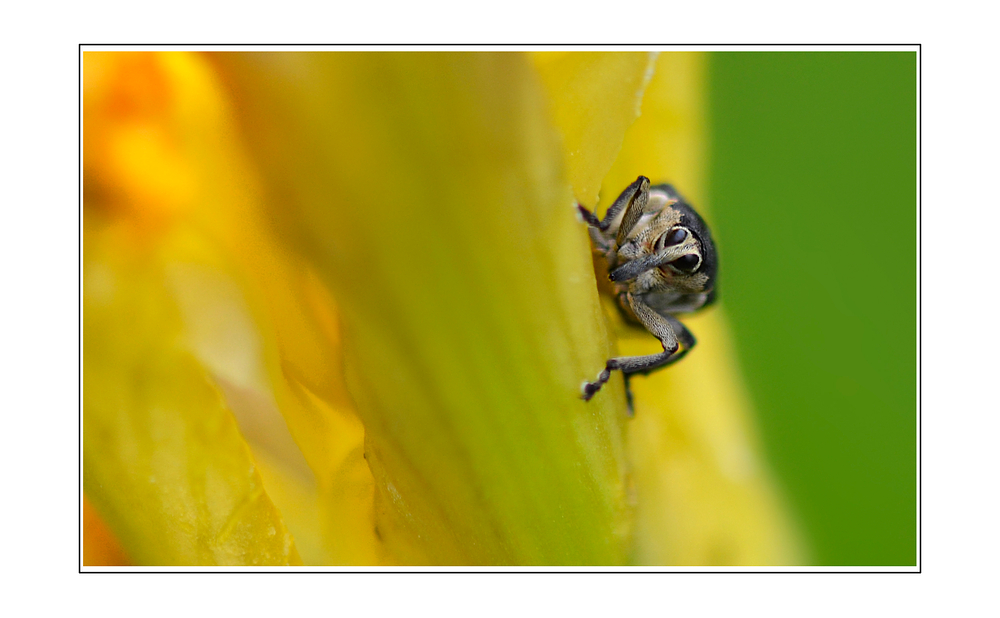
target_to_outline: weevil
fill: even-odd
[[[634,414],[632,393],[629,384],[630,377],[637,374],[645,375],[680,360],[696,345],[696,337],[674,316],[695,311],[714,303],[716,296],[717,254],[710,232],[704,221],[670,184],[651,185],[648,177],[640,176],[620,194],[601,219],[582,205],[576,206],[588,226],[593,247],[605,257],[620,308],[627,319],[643,326],[661,342],[664,351],[656,354],[610,358],[594,382],[583,382],[582,398],[589,401],[610,378],[612,370],[620,370],[624,377],[629,416]]]

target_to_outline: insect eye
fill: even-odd
[[[672,266],[681,271],[689,273],[693,272],[700,264],[700,258],[694,254],[687,254],[670,263]]]
[[[664,234],[662,238],[664,247],[680,244],[686,240],[688,233],[686,229],[678,227],[671,230]]]

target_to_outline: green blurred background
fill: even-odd
[[[768,457],[807,533],[817,565],[914,565],[916,559],[916,52],[734,52],[709,55],[711,218],[721,251],[720,292],[735,330],[741,364],[748,381]]]

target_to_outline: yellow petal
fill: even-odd
[[[753,425],[752,410],[738,369],[725,316],[725,291],[722,287],[721,303],[696,316],[682,318],[698,339],[697,347],[679,364],[632,381],[637,415],[629,427],[629,453],[634,465],[637,500],[634,561],[642,565],[788,565],[802,562],[803,550],[796,524],[789,516],[762,458]],[[644,99],[642,116],[629,130],[619,156],[605,181],[601,201],[609,202],[641,173],[655,182],[670,182],[712,222],[705,201],[706,138],[705,101],[705,55],[700,53],[675,52],[661,54]],[[647,332],[624,324],[612,302],[605,303],[618,337],[619,354],[628,355],[656,353],[663,348]]]
[[[321,565],[330,563],[330,556],[323,538],[318,486],[312,476],[303,476],[298,469],[288,466],[284,460],[274,456],[266,449],[254,448],[254,459],[269,497],[279,508],[285,524],[294,537],[297,550],[305,565]]]
[[[577,201],[591,208],[595,207],[602,180],[612,165],[620,149],[625,132],[639,116],[644,89],[652,75],[656,53],[643,52],[536,52],[532,57],[550,100],[552,118],[563,137],[566,171]]]
[[[342,316],[348,383],[366,429],[365,455],[377,481],[376,513],[387,561],[448,564],[617,564],[625,559],[628,531],[622,439],[622,397],[586,404],[579,398],[580,383],[600,369],[609,352],[593,277],[586,231],[573,216],[573,199],[562,171],[558,135],[548,122],[546,99],[530,61],[520,54],[285,54],[224,56],[217,58],[235,89],[260,166],[270,179],[271,215],[289,234],[284,239],[309,259],[337,299]]]
[[[144,246],[135,230],[123,225],[106,226],[92,210],[85,219],[84,260],[84,366],[83,387],[84,489],[137,565],[283,565],[300,563],[292,538],[265,492],[249,451],[221,397],[203,368],[181,343],[181,324],[155,253]]]
[[[307,540],[309,560],[327,564],[371,564],[376,558],[371,502],[374,481],[367,475],[367,504],[343,500],[337,480],[344,475],[342,468],[357,469],[352,455],[361,448],[363,432],[344,388],[336,306],[309,266],[274,240],[274,233],[260,208],[259,187],[236,138],[229,104],[204,56],[186,53],[114,54],[84,54],[85,188],[94,198],[87,202],[128,218],[137,227],[156,230],[160,237],[148,237],[163,248],[170,288],[181,309],[185,341],[221,387],[256,453],[290,474],[271,474],[269,484],[297,535]],[[319,549],[310,542],[321,535],[319,520],[337,520],[342,528],[324,538]],[[184,192],[162,190],[150,180],[184,187]],[[162,246],[164,229],[174,234],[169,247]],[[116,145],[123,142],[133,145],[130,150]],[[312,472],[301,470],[303,458]],[[312,495],[315,505],[301,496]]]

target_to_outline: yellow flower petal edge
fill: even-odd
[[[638,117],[644,90],[653,73],[656,54],[645,52],[536,52],[531,55],[549,97],[554,122],[562,133],[567,175],[578,201],[591,208],[595,206],[602,180],[612,165],[621,147],[625,132]]]
[[[629,426],[628,452],[634,467],[637,502],[633,562],[646,565],[799,565],[806,555],[797,523],[791,517],[764,462],[754,429],[752,407],[743,386],[725,317],[725,238],[720,242],[720,305],[683,319],[698,339],[697,347],[678,365],[632,381],[636,404],[636,418]],[[616,162],[604,182],[601,200],[606,204],[641,173],[656,182],[671,182],[712,222],[705,198],[706,162],[705,55],[701,53],[673,52],[660,54],[653,78],[646,89],[641,117],[630,128]],[[620,355],[645,354],[659,351],[659,345],[647,332],[625,325],[612,301],[605,304],[617,335]]]
[[[94,212],[85,218],[84,271],[83,393],[84,490],[137,565],[301,565],[301,560],[276,508],[267,496],[249,450],[220,394],[199,362],[181,344],[181,318],[169,295],[155,255],[136,242],[134,231],[117,224],[103,229]]]
[[[562,170],[559,137],[549,120],[547,99],[530,61],[521,54],[367,53],[295,54],[219,55],[216,60],[233,88],[261,169],[269,178],[271,214],[334,292],[342,316],[348,383],[366,430],[365,457],[376,479],[376,519],[386,561],[421,564],[620,564],[625,560],[628,538],[621,397],[585,404],[579,397],[580,384],[605,362],[609,349],[594,282],[586,232],[574,217],[572,196]]]

